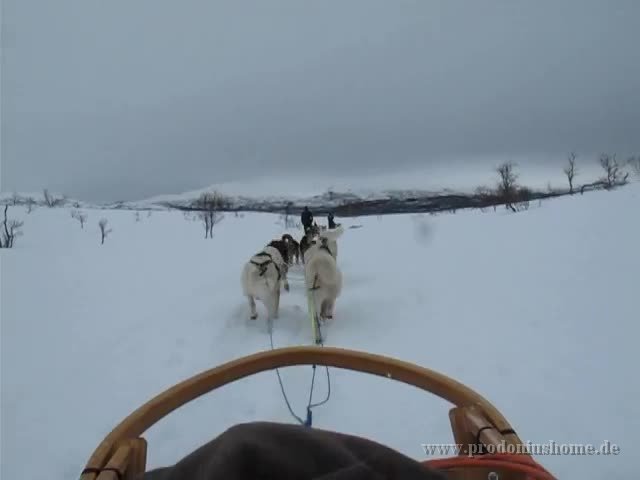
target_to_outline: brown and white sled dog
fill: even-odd
[[[288,266],[288,253],[287,245],[282,240],[273,240],[263,250],[252,257],[245,265],[242,271],[241,279],[243,294],[247,297],[250,309],[250,317],[253,321],[258,317],[255,300],[259,300],[266,306],[268,320],[275,319],[278,315],[281,287],[289,292],[289,286],[287,278]]]
[[[288,249],[289,261],[289,265],[293,265],[295,258],[295,263],[298,264],[300,263],[300,247],[298,242],[290,234],[284,233],[281,238],[287,245]]]
[[[342,290],[342,275],[330,246],[337,247],[337,239],[345,232],[341,227],[336,229],[322,231],[315,235],[308,249],[304,254],[306,288],[310,290],[314,303],[317,317],[321,320],[333,318],[336,299],[338,298]]]

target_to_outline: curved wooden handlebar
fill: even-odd
[[[481,410],[489,421],[499,430],[511,429],[510,424],[492,404],[476,392],[462,384],[438,372],[393,358],[370,353],[340,348],[319,346],[302,346],[282,348],[260,352],[234,360],[205,371],[178,384],[158,395],[134,411],[110,432],[98,446],[87,463],[87,468],[102,468],[120,442],[139,436],[165,416],[187,403],[221,386],[251,375],[280,367],[303,365],[323,365],[362,372],[385,377],[409,384],[434,394],[460,407],[474,405]],[[520,439],[515,436],[514,441],[521,443]]]

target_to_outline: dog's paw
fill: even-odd
[[[258,316],[256,313],[255,315],[251,315],[250,318],[251,320],[255,320],[259,317]]]
[[[290,287],[288,283],[288,282],[284,284],[284,287],[285,291],[289,292],[290,291]]]

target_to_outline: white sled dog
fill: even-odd
[[[337,240],[344,232],[342,227],[329,230],[324,230],[315,235],[308,250],[304,253],[305,267],[305,283],[311,294],[314,302],[317,318],[321,320],[332,319],[334,314],[335,302],[342,290],[342,274],[337,264],[334,252],[337,252]]]
[[[338,249],[337,238],[342,235],[344,231],[343,227],[339,224],[336,228],[332,229],[328,229],[328,227],[324,225],[319,226],[320,231],[319,236],[326,238],[327,245],[333,257],[337,260]]]
[[[280,299],[281,287],[289,292],[289,286],[287,278],[288,262],[287,246],[284,242],[276,240],[267,245],[263,250],[252,257],[245,265],[242,271],[241,279],[243,294],[247,297],[250,309],[250,319],[254,321],[258,317],[255,300],[260,300],[265,306],[267,310],[268,320],[278,318],[279,303]]]

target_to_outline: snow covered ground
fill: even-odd
[[[537,458],[560,478],[634,478],[638,471],[634,449],[639,419],[638,289],[640,229],[640,185],[636,183],[614,192],[596,192],[534,204],[530,210],[513,215],[504,210],[428,216],[404,215],[347,219],[342,224],[363,226],[345,231],[338,258],[345,277],[344,293],[337,302],[336,317],[327,330],[327,344],[389,355],[438,370],[470,386],[493,402],[513,424],[523,439],[536,443],[616,443],[622,451],[614,456],[546,456]],[[66,209],[39,208],[27,215],[22,207],[9,210],[25,224],[14,249],[1,251],[2,479],[33,480],[76,478],[95,446],[121,419],[150,398],[183,379],[230,359],[270,348],[262,305],[259,321],[250,321],[239,278],[243,262],[284,230],[277,215],[263,214],[228,215],[215,229],[214,239],[204,239],[204,228],[177,212],[143,212],[138,222],[131,211],[87,210],[89,220],[82,230]],[[330,402],[314,410],[314,426],[368,436],[418,459],[425,458],[421,443],[452,441],[447,414],[449,404],[406,385],[373,376],[332,369]],[[170,464],[233,424],[253,420],[294,421],[287,410],[274,372],[265,372],[217,390],[175,412],[148,431],[149,449],[148,468]],[[273,337],[277,346],[308,344],[311,340],[299,267],[291,272],[291,292],[284,294]],[[297,367],[280,371],[295,413],[304,416],[312,367]],[[101,246],[98,222],[104,216],[113,230]],[[325,376],[317,375],[316,401],[326,394]]]

